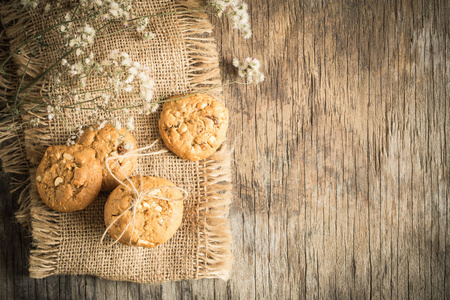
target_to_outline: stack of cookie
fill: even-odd
[[[73,146],[49,146],[37,170],[36,177],[37,190],[44,203],[52,209],[61,212],[72,212],[84,209],[95,200],[100,191],[112,192],[105,205],[104,218],[109,234],[115,239],[124,244],[147,247],[156,247],[171,238],[181,224],[183,211],[183,201],[168,201],[163,199],[182,199],[180,190],[174,189],[175,184],[163,178],[136,176],[130,178],[137,165],[137,157],[132,155],[123,157],[125,153],[136,150],[135,138],[125,129],[117,129],[110,125],[100,128],[88,127]],[[204,159],[213,154],[224,141],[228,125],[228,110],[219,102],[207,95],[198,94],[171,98],[164,104],[159,123],[160,134],[168,149],[182,158],[192,161]],[[129,209],[136,204],[136,188],[146,190],[157,190],[157,195],[149,196],[142,199],[133,210]],[[127,184],[121,186],[116,178]],[[119,159],[107,160],[107,158],[115,156]],[[132,222],[134,226],[128,226]]]
[[[73,146],[50,146],[46,151],[36,173],[36,182],[38,193],[45,204],[54,210],[61,212],[72,212],[84,209],[95,200],[100,190],[107,191],[113,190],[118,184],[108,170],[105,161],[107,157],[123,154],[136,148],[136,142],[132,135],[124,128],[119,130],[110,125],[107,125],[101,129],[92,127],[85,129],[83,134]],[[109,165],[115,177],[124,180],[133,173],[137,165],[137,158],[130,156]]]

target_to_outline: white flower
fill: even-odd
[[[30,120],[30,122],[33,127],[37,127],[40,123],[40,119],[38,118],[34,118]]]
[[[105,127],[108,123],[109,122],[105,120],[103,121],[99,124],[98,129],[101,129]]]
[[[112,51],[109,56],[110,59],[115,60],[117,59],[120,53],[120,50],[116,49]]]
[[[127,67],[131,66],[132,62],[130,59],[126,58],[127,59],[123,59],[121,64],[126,67]]]
[[[39,2],[38,0],[21,0],[20,3],[27,8],[31,9],[32,10],[36,8],[38,6]]]
[[[74,47],[77,43],[76,39],[71,39],[69,42],[69,47]]]
[[[134,122],[134,117],[132,116],[128,118],[126,125],[127,130],[131,131],[135,129]]]
[[[143,39],[146,40],[150,40],[155,38],[155,34],[151,32],[144,32],[143,35]]]
[[[246,3],[239,0],[210,0],[210,3],[215,7],[218,12],[219,18],[225,11],[227,16],[231,21],[233,23],[233,27],[238,29],[242,34],[245,39],[250,38],[252,33],[251,31],[249,21],[248,7]]]
[[[54,107],[50,105],[47,106],[48,119],[51,120],[54,118]]]
[[[233,65],[238,68],[238,75],[243,78],[247,79],[247,83],[251,84],[252,83],[257,84],[264,81],[266,79],[265,78],[264,74],[260,72],[260,63],[258,59],[248,57],[243,61],[239,61],[237,58],[233,59]]]
[[[142,72],[138,74],[138,78],[139,78],[141,82],[144,82],[148,80],[148,75],[146,73]]]
[[[49,12],[51,8],[51,4],[50,3],[46,4],[46,6],[44,8],[44,12],[47,13]]]
[[[240,63],[238,59],[236,58],[234,58],[233,61],[233,66],[237,68],[238,68]]]
[[[146,18],[143,18],[139,19],[138,24],[137,28],[136,26],[136,31],[141,32],[143,32],[146,28],[148,25],[149,20],[146,16]]]
[[[146,87],[145,85],[141,85],[141,89],[140,94],[143,99],[147,102],[149,102],[153,97],[153,89],[151,88]]]
[[[259,70],[260,66],[260,64],[259,60],[258,60],[254,58],[249,62],[248,63],[249,67],[253,69],[254,70]]]
[[[88,78],[84,77],[80,79],[80,83],[81,87],[85,88],[86,87],[87,79]]]
[[[151,113],[155,113],[158,109],[159,108],[159,104],[157,103],[151,103],[146,102],[143,106],[145,114],[147,115]]]

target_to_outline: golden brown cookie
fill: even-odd
[[[103,168],[103,174],[102,191],[111,191],[119,184],[113,177],[107,169],[105,161],[107,157],[121,155],[136,149],[136,143],[134,138],[125,128],[117,129],[108,123],[107,125],[100,129],[92,127],[86,128],[81,136],[75,143],[90,147],[95,150],[97,159],[99,160]],[[124,180],[133,173],[137,165],[137,157],[129,157],[110,160],[109,165],[113,174],[121,180]]]
[[[119,242],[129,245],[139,246],[153,248],[169,240],[175,233],[181,224],[183,212],[183,201],[168,201],[159,199],[149,196],[144,197],[142,201],[137,205],[134,224],[132,223],[133,209],[130,208],[136,198],[136,194],[130,189],[123,185],[120,185],[111,193],[105,205],[104,215],[106,227],[110,226],[113,221],[117,219],[108,232],[116,240],[124,233]],[[151,192],[157,197],[172,199],[181,199],[183,195],[180,190],[166,187],[171,186],[176,186],[171,181],[161,178],[145,176],[133,176],[131,179],[137,190],[148,191],[155,188],[162,187]],[[127,212],[118,219],[116,218],[127,209]],[[131,224],[127,229],[127,224]]]
[[[176,100],[165,102],[159,121],[159,128],[161,136],[167,146],[172,152],[181,157],[188,160],[193,161],[201,160],[210,156],[218,149],[225,139],[228,126],[228,110],[223,104],[204,94],[198,94]]]
[[[84,146],[76,145],[70,147],[62,145],[60,146],[50,146],[46,151],[44,156],[37,169],[36,176],[36,181],[38,193],[45,204],[54,210],[61,212],[71,212],[83,209],[93,202],[100,191],[102,179],[102,169],[100,164],[95,157],[95,151]]]

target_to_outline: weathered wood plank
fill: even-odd
[[[2,243],[0,269],[0,288],[3,298],[106,299],[181,299],[356,298],[439,299],[450,298],[449,162],[450,100],[450,2],[445,0],[387,1],[292,1],[249,0],[254,35],[245,42],[226,20],[213,19],[219,52],[223,58],[222,72],[225,81],[234,79],[236,74],[230,63],[234,57],[243,58],[250,55],[261,59],[267,79],[263,85],[225,87],[224,93],[232,118],[228,138],[235,147],[233,166],[236,197],[230,211],[235,261],[232,277],[228,283],[217,280],[186,281],[153,286],[109,281],[81,276],[62,276],[39,280],[28,279],[26,269],[27,241],[12,219],[14,206],[2,188],[0,235]]]

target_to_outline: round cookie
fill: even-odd
[[[111,193],[105,205],[104,216],[106,227],[112,225],[108,232],[116,241],[123,234],[119,241],[124,244],[152,248],[157,246],[169,240],[175,233],[181,224],[183,212],[183,201],[168,201],[155,198],[147,195],[137,206],[134,224],[132,223],[133,211],[130,207],[136,198],[134,191],[121,184]],[[175,186],[171,181],[161,178],[145,176],[133,176],[131,179],[138,192],[142,188],[143,191],[155,188],[162,187],[160,190],[155,190],[155,196],[171,199],[181,199],[183,195],[181,191],[177,189],[167,188],[169,186]],[[112,222],[127,209],[126,213],[113,223]]]
[[[161,136],[167,146],[172,152],[181,157],[188,160],[193,161],[201,160],[210,156],[218,149],[225,139],[228,126],[228,110],[223,104],[204,94],[198,94],[189,96],[176,100],[165,102],[159,121],[159,128]]]
[[[137,148],[136,143],[134,138],[125,128],[117,129],[108,123],[107,125],[100,129],[91,127],[85,129],[83,133],[76,143],[85,146],[87,146],[95,150],[97,159],[99,160],[103,168],[103,172],[102,191],[111,191],[119,184],[109,172],[106,166],[106,157],[113,156],[122,155]],[[137,165],[137,157],[130,157],[111,160],[109,162],[109,166],[114,175],[118,178],[123,181],[133,173]]]
[[[70,146],[61,145],[59,146],[49,146],[36,171],[36,183],[38,192],[44,203],[55,211],[64,212],[71,212],[83,209],[94,201],[101,189],[102,177],[102,168],[95,156],[95,151],[89,148],[78,145]]]

